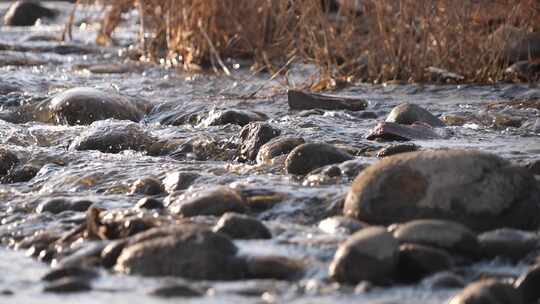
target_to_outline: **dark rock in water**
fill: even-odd
[[[221,142],[209,137],[201,136],[195,136],[175,147],[174,151],[167,154],[171,157],[178,160],[196,160],[200,161],[211,160],[216,160],[229,161],[233,159],[237,151],[235,146],[230,148],[228,143]]]
[[[488,279],[469,284],[466,288],[450,300],[449,304],[525,304],[519,291],[509,284],[497,281],[493,279]]]
[[[20,167],[16,167],[11,170],[4,176],[0,177],[0,183],[14,183],[25,182],[29,181],[36,176],[40,169],[40,168],[33,165],[25,165]]]
[[[409,126],[390,122],[381,122],[367,133],[366,139],[371,140],[394,141],[423,140],[435,139],[442,138],[441,134],[428,125],[420,123],[415,123]]]
[[[118,153],[125,150],[144,151],[151,145],[154,140],[141,126],[135,123],[114,121],[107,120],[94,123],[71,143],[70,149],[81,150],[96,150],[105,153]]]
[[[78,278],[71,278],[67,277],[69,278],[65,278],[51,282],[51,283],[44,287],[44,292],[59,293],[70,293],[90,291],[92,289],[88,281]]]
[[[473,229],[486,230],[507,227],[521,229],[537,229],[540,222],[540,207],[538,203],[540,192],[534,176],[522,168],[514,167],[507,161],[491,154],[468,150],[442,150],[405,153],[385,158],[363,171],[354,181],[345,201],[344,214],[370,223],[388,224],[422,218],[447,219],[459,222]]]
[[[450,255],[443,250],[427,246],[415,244],[404,244],[400,246],[399,259],[397,270],[398,276],[401,281],[408,282],[415,282],[430,274],[449,269],[453,266],[453,261]]]
[[[51,99],[49,107],[54,120],[58,123],[66,123],[72,125],[87,125],[97,121],[112,118],[120,120],[129,120],[139,122],[143,118],[144,114],[133,101],[124,96],[91,88],[80,87],[67,90],[58,94]]]
[[[153,198],[147,197],[141,199],[136,203],[135,208],[139,209],[154,210],[160,210],[166,208],[160,200]]]
[[[334,216],[325,219],[320,222],[318,226],[321,230],[327,233],[332,234],[351,234],[357,231],[369,226],[368,224],[361,222],[357,220],[341,216]]]
[[[230,110],[225,110],[211,111],[208,118],[206,119],[204,123],[209,126],[213,126],[230,124],[234,124],[244,126],[251,122],[262,121],[269,119],[267,116],[261,113],[249,111],[232,109]]]
[[[393,237],[384,227],[370,227],[361,230],[352,235],[347,241],[340,245],[330,266],[329,272],[331,277],[338,282],[354,284],[366,280],[376,282],[382,282],[388,280],[394,271],[398,261],[399,246],[397,241]]]
[[[16,154],[8,150],[4,149],[0,149],[0,175],[2,176],[7,174],[19,163],[19,159]]]
[[[320,143],[307,143],[296,147],[288,154],[285,165],[287,172],[291,174],[304,175],[317,168],[346,161],[351,160],[353,157],[344,151],[335,147],[332,145]]]
[[[540,159],[529,162],[526,166],[526,167],[532,174],[536,175],[540,175]]]
[[[0,82],[0,95],[8,95],[9,93],[21,91],[21,89],[19,86],[5,82]]]
[[[498,256],[507,257],[516,261],[522,258],[535,249],[539,244],[540,239],[536,233],[507,228],[503,228],[483,233],[477,236],[480,247],[483,256],[492,258]]]
[[[288,101],[290,109],[297,110],[322,109],[327,110],[341,110],[360,111],[365,110],[368,104],[366,100],[360,98],[331,95],[327,95],[303,92],[292,90],[288,90]]]
[[[197,280],[221,280],[236,279],[241,275],[240,270],[234,262],[237,249],[230,239],[221,234],[194,228],[177,229],[174,233],[142,241],[126,247],[118,258],[115,270],[123,273],[147,276],[177,276]]]
[[[213,231],[225,234],[234,239],[268,239],[272,238],[272,235],[268,228],[261,222],[254,218],[244,215],[231,213],[227,213],[222,216],[214,227]]]
[[[64,267],[53,269],[44,275],[41,279],[44,281],[55,281],[60,279],[69,278],[80,278],[88,280],[96,278],[99,276],[98,272],[94,270],[75,266],[72,267]]]
[[[540,296],[540,265],[536,265],[531,267],[528,271],[519,277],[514,283],[514,287],[520,291],[523,296],[524,303],[535,303],[539,300]]]
[[[42,203],[36,208],[36,212],[41,213],[45,212],[49,212],[55,214],[65,211],[69,211],[84,212],[94,203],[87,200],[78,200],[72,201],[66,198],[56,198],[52,199],[46,201]]]
[[[46,17],[47,18],[54,18],[57,16],[58,12],[54,10],[41,6],[38,2],[34,1],[17,1],[11,5],[7,11],[4,16],[4,24],[8,26],[31,26],[35,24],[38,19]]]
[[[442,127],[446,125],[438,118],[423,108],[415,104],[403,103],[393,108],[389,115],[388,115],[385,122],[391,122],[401,124],[409,125],[413,124],[417,122],[428,124],[432,127]]]
[[[418,151],[420,148],[420,146],[413,144],[396,144],[384,148],[378,151],[377,153],[377,157],[382,158],[397,154]]]
[[[164,186],[160,180],[154,177],[145,177],[135,181],[130,188],[130,193],[135,194],[154,195],[162,194],[165,190]]]
[[[435,220],[424,219],[420,220],[414,220],[398,226],[393,229],[393,236],[401,243],[412,243],[433,246],[456,252],[476,255],[479,250],[476,236],[471,230],[459,223],[443,220]]]
[[[200,297],[204,295],[204,293],[188,285],[178,284],[174,284],[176,285],[171,285],[158,288],[150,292],[150,296],[151,295],[164,298],[189,297]]]
[[[101,266],[107,269],[113,268],[116,264],[118,258],[124,249],[129,243],[126,239],[121,239],[123,240],[118,240],[111,242],[105,246],[100,254]],[[140,234],[143,234],[146,232],[144,232]],[[151,229],[147,231],[151,231]]]
[[[446,288],[461,288],[465,286],[465,282],[464,278],[451,272],[443,271],[444,272],[439,272],[425,278],[421,283],[422,286],[425,286],[431,289]]]
[[[244,126],[240,132],[241,144],[239,151],[239,159],[246,161],[253,161],[255,160],[260,148],[266,143],[272,139],[280,135],[281,131],[270,125],[270,124],[258,122],[254,122]]]
[[[174,172],[168,174],[163,181],[164,187],[165,185],[165,190],[169,193],[179,190],[184,190],[190,187],[200,176],[199,174],[192,172]]]
[[[227,212],[246,213],[246,207],[242,198],[239,193],[232,189],[227,187],[219,187],[217,188],[208,190],[197,193],[194,197],[183,200],[172,201],[169,207],[170,213],[181,215],[185,217],[191,217],[201,215],[209,215],[220,216]]]
[[[246,276],[251,279],[265,279],[288,280],[297,280],[304,274],[304,265],[299,261],[280,256],[256,256],[254,257],[248,257],[245,262],[246,264]]]
[[[287,154],[295,148],[305,142],[303,138],[293,137],[277,137],[272,139],[260,147],[258,154],[256,159],[258,164],[268,163],[274,158],[281,155]]]

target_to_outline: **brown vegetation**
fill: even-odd
[[[392,80],[409,81],[428,81],[432,75],[426,68],[437,67],[464,76],[466,82],[491,82],[500,80],[507,65],[502,60],[504,44],[488,37],[501,25],[514,25],[524,32],[536,31],[540,20],[540,2],[536,0],[367,0],[360,1],[344,0],[350,4],[341,7],[338,12],[329,12],[328,1],[300,0],[116,0],[110,2],[108,12],[103,21],[100,42],[105,43],[117,24],[121,11],[131,7],[139,8],[144,31],[153,33],[155,38],[145,42],[147,53],[155,59],[167,58],[169,63],[190,69],[210,64],[227,72],[223,59],[229,57],[254,59],[254,67],[265,68],[272,73],[285,71],[288,64],[294,61],[298,61],[316,64],[322,71],[321,88],[330,87],[340,80],[362,79],[379,82]]]

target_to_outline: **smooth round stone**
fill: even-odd
[[[192,197],[187,199],[177,199],[172,201],[168,207],[171,213],[186,217],[190,217],[202,215],[209,215],[220,216],[227,212],[245,213],[247,209],[243,200],[239,193],[232,189],[227,187],[217,187],[217,188],[199,192]]]
[[[416,282],[426,276],[433,273],[449,269],[453,266],[453,261],[450,255],[446,251],[432,247],[415,244],[404,244],[400,246],[399,256],[399,260],[397,268],[398,277],[403,281],[408,282]]]
[[[256,219],[245,215],[230,213],[226,213],[220,218],[215,226],[214,225],[213,231],[225,234],[234,239],[269,239],[273,237],[269,230],[263,223]]]
[[[433,127],[442,127],[446,125],[438,118],[425,109],[415,104],[403,103],[393,108],[389,115],[388,115],[385,122],[392,122],[396,123],[409,125],[418,122],[425,123]]]
[[[470,284],[463,290],[449,301],[449,304],[520,304],[524,304],[521,293],[511,285],[503,282],[499,282],[493,279],[489,279],[476,282]]]
[[[484,256],[491,257],[501,256],[510,258],[514,260],[519,260],[532,251],[539,245],[539,238],[537,234],[533,232],[524,231],[506,228],[502,228],[496,230],[485,232],[479,235],[478,234],[478,239],[481,251]]]
[[[257,155],[256,159],[258,164],[270,163],[272,159],[281,155],[288,154],[296,147],[304,143],[305,143],[304,139],[295,137],[277,137],[272,139],[261,147]]]
[[[321,143],[307,143],[296,147],[288,154],[285,164],[286,170],[289,174],[304,175],[315,169],[328,165],[345,162],[353,158],[350,154],[332,145]]]

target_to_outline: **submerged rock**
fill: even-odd
[[[302,276],[304,272],[304,265],[299,261],[290,259],[286,257],[276,256],[257,256],[253,257],[249,257],[245,260],[246,266],[246,276],[251,279],[265,279],[288,280],[295,280]]]
[[[114,121],[100,121],[94,123],[70,144],[70,149],[81,150],[96,150],[105,153],[118,153],[125,150],[143,151],[149,148],[154,140],[148,133],[141,128],[139,124]]]
[[[409,126],[390,122],[381,122],[368,132],[365,139],[371,140],[394,141],[424,140],[444,138],[443,132],[439,132],[430,126],[422,123],[415,123]]]
[[[449,304],[524,304],[520,292],[509,284],[490,279],[473,283],[469,285],[457,295],[450,300]]]
[[[156,210],[160,210],[165,208],[165,207],[161,201],[157,199],[148,197],[146,197],[141,199],[136,203],[135,208],[137,209]]]
[[[203,122],[205,125],[212,126],[231,124],[235,124],[237,125],[244,126],[250,123],[250,122],[263,121],[268,119],[268,117],[262,113],[250,111],[242,110],[231,109],[229,110],[225,110],[211,111],[207,119]]]
[[[442,127],[446,125],[438,118],[423,108],[415,104],[403,103],[393,108],[389,115],[388,115],[385,122],[392,122],[394,123],[410,125],[418,122],[427,124],[433,127]]]
[[[201,215],[209,215],[220,216],[227,212],[246,213],[246,207],[242,198],[239,193],[232,189],[227,187],[218,187],[218,188],[202,191],[198,193],[193,197],[184,200],[180,199],[171,202],[169,209],[171,213],[181,215],[185,217],[191,217]]]
[[[342,216],[335,216],[324,219],[320,222],[318,226],[321,230],[327,233],[332,234],[351,234],[357,231],[365,228],[369,226],[368,224],[361,222],[357,220]]]
[[[331,95],[327,95],[303,92],[292,90],[288,90],[288,99],[289,107],[294,110],[308,110],[313,109],[336,110],[341,110],[360,111],[365,110],[368,104],[366,100],[356,97],[350,97]]]
[[[474,229],[485,230],[507,227],[522,229],[537,229],[540,222],[540,207],[538,203],[540,192],[536,181],[532,175],[524,169],[512,166],[509,162],[494,155],[477,151],[459,150],[414,152],[388,157],[364,170],[355,180],[347,196],[344,206],[344,214],[371,223],[387,224],[423,218],[448,219],[462,223]]]
[[[178,284],[174,284],[176,285],[171,285],[157,288],[150,292],[150,296],[151,295],[164,298],[189,297],[200,297],[204,295],[204,293],[188,285]]]
[[[57,123],[75,125],[86,125],[96,121],[112,118],[120,120],[129,120],[137,122],[143,118],[144,114],[135,103],[124,96],[91,88],[80,87],[67,90],[56,95],[50,101],[49,108],[53,118]]]
[[[8,150],[4,149],[0,149],[0,175],[2,176],[7,174],[19,163],[19,159],[16,154]]]
[[[442,271],[429,276],[422,280],[421,285],[427,287],[431,289],[446,288],[463,288],[466,284],[464,278],[452,272],[446,271]]]
[[[205,230],[190,228],[177,229],[174,233],[155,237],[129,245],[123,249],[116,263],[115,270],[128,274],[135,274],[145,276],[177,276],[197,280],[218,280],[237,279],[241,274],[235,265],[234,260],[237,249],[233,243],[224,235]]]
[[[36,210],[37,213],[49,212],[55,214],[60,213],[64,211],[69,211],[84,212],[89,209],[93,202],[88,200],[75,200],[73,201],[66,198],[56,198],[45,201],[37,206]]]
[[[479,245],[483,256],[492,258],[498,256],[507,257],[517,261],[535,249],[539,244],[540,240],[537,233],[506,228],[494,230],[483,233],[478,236]]]
[[[281,131],[270,125],[270,124],[258,122],[254,122],[244,126],[240,132],[241,144],[239,150],[239,159],[246,161],[254,161],[256,158],[260,148],[266,143],[272,139],[280,135]]]
[[[393,155],[402,153],[418,151],[420,148],[420,146],[413,144],[394,144],[396,145],[391,145],[382,149],[377,152],[377,157],[381,158],[386,157]]]
[[[88,281],[83,279],[77,278],[70,278],[68,277],[52,282],[46,286],[45,285],[44,292],[59,293],[68,293],[83,292],[90,291],[92,288]]]
[[[254,218],[245,215],[230,213],[225,213],[214,226],[213,231],[225,234],[234,239],[268,239],[272,238],[272,235],[268,228],[261,222]]]
[[[303,138],[293,137],[277,137],[272,139],[260,147],[258,154],[256,159],[258,164],[269,163],[273,159],[281,155],[288,154],[296,147],[306,142]]]
[[[8,26],[31,26],[35,24],[38,19],[46,17],[47,18],[54,18],[57,16],[58,12],[54,10],[44,7],[35,1],[16,1],[11,5],[7,11],[4,16],[4,24]]]
[[[285,166],[288,173],[292,174],[303,175],[308,173],[313,170],[327,165],[344,162],[352,159],[353,157],[346,152],[329,144],[317,143],[308,143],[295,147],[289,154],[286,159]]]
[[[352,235],[347,241],[340,245],[330,266],[329,272],[332,278],[339,282],[352,284],[356,284],[364,280],[378,282],[384,281],[388,280],[394,271],[398,261],[399,244],[388,231],[382,227],[370,227],[361,230]]]

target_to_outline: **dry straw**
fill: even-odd
[[[503,44],[494,42],[489,36],[501,25],[513,25],[527,32],[536,30],[540,20],[540,3],[535,0],[341,0],[342,5],[337,12],[331,12],[328,0],[116,0],[103,3],[107,9],[102,22],[102,31],[98,42],[106,43],[119,22],[121,12],[133,7],[140,11],[142,32],[153,33],[152,41],[144,41],[146,51],[156,60],[167,57],[188,70],[211,64],[227,73],[223,58],[251,58],[255,66],[266,69],[270,72],[283,71],[282,67],[292,59],[317,65],[321,71],[320,88],[326,88],[342,80],[362,79],[379,82],[393,80],[414,82],[429,80],[428,66],[438,67],[464,76],[466,81],[489,82],[500,80],[505,67],[501,59]],[[95,2],[87,0],[79,2]]]

